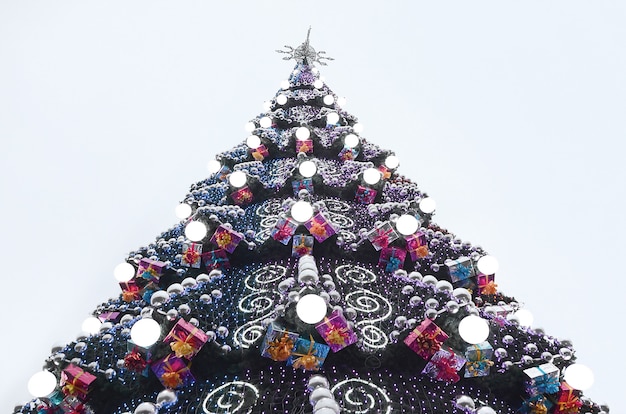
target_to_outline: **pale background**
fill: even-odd
[[[623,262],[625,192],[626,22],[625,3],[617,1],[454,1],[446,2],[232,1],[0,1],[0,163],[2,298],[0,412],[10,412],[15,403],[27,401],[26,380],[41,367],[53,343],[72,340],[89,311],[119,292],[111,271],[131,249],[147,244],[177,221],[172,211],[192,183],[205,177],[207,160],[245,139],[244,123],[262,111],[262,102],[272,97],[293,66],[273,51],[285,44],[300,45],[310,24],[312,44],[337,60],[321,70],[331,88],[348,99],[346,108],[365,125],[364,137],[400,155],[400,172],[415,181],[439,203],[435,221],[464,239],[483,246],[502,264],[496,279],[502,290],[525,303],[549,334],[573,340],[580,361],[593,368],[597,383],[586,393],[597,401],[610,403],[612,413],[626,413],[622,395],[625,266]]]

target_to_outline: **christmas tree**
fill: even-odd
[[[28,386],[36,399],[23,406],[20,412],[171,413],[261,413],[265,412],[366,413],[600,413],[608,411],[581,395],[590,384],[588,368],[576,363],[572,345],[527,326],[524,309],[512,298],[497,291],[497,260],[481,248],[462,241],[433,221],[435,203],[417,185],[398,173],[399,157],[363,138],[357,118],[343,110],[339,97],[324,83],[315,64],[324,65],[329,58],[311,47],[308,38],[301,46],[279,51],[297,63],[289,79],[270,101],[267,110],[247,123],[250,135],[242,143],[216,157],[210,177],[195,184],[176,210],[182,220],[147,246],[132,252],[114,271],[122,290],[120,296],[98,306],[84,327],[89,334],[53,351],[43,371],[35,375]]]

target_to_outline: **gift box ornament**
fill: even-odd
[[[164,262],[159,261],[146,258],[144,258],[139,261],[138,271],[137,269],[136,277],[145,279],[151,281],[158,282],[159,279],[168,265]]]
[[[407,249],[413,262],[419,259],[427,257],[429,253],[427,240],[425,234],[419,231],[413,235],[406,236],[405,238],[407,245]]]
[[[200,268],[201,264],[202,254],[202,245],[198,243],[183,243],[183,251],[181,259],[181,263],[183,266],[195,268]]]
[[[296,143],[296,153],[302,153],[309,154],[313,152],[313,140],[309,139],[305,140],[298,140],[297,138]]]
[[[472,377],[487,376],[493,363],[491,359],[493,355],[493,347],[486,341],[479,344],[473,345],[466,348],[465,355],[467,362],[465,368],[465,378]]]
[[[155,362],[151,366],[152,370],[164,387],[171,389],[174,389],[192,384],[195,380],[186,361],[172,354],[170,354],[165,357]]]
[[[222,249],[215,249],[202,254],[203,261],[206,269],[209,271],[216,269],[221,270],[229,269],[231,265],[227,254],[226,250]]]
[[[445,263],[448,268],[449,274],[452,282],[458,282],[466,280],[476,276],[475,270],[472,263],[471,259],[466,257],[461,257],[456,260],[449,260]]]
[[[307,255],[311,255],[313,248],[314,244],[314,240],[315,240],[313,236],[305,235],[296,235],[293,237],[292,252],[292,257],[296,257],[298,258]]]
[[[222,165],[222,167],[220,168],[216,174],[216,178],[220,181],[225,182],[228,180],[228,176],[232,173],[232,170],[226,165]]]
[[[134,279],[132,279],[126,282],[121,282],[119,283],[122,290],[122,295],[121,293],[122,299],[126,302],[130,302],[141,299],[141,292],[139,287]]]
[[[553,403],[547,399],[544,395],[540,394],[532,397],[524,401],[520,407],[519,411],[524,414],[547,414],[552,407],[553,407]]]
[[[67,395],[63,400],[59,402],[58,407],[62,413],[69,413],[73,414],[80,413],[85,413],[85,408],[84,403],[79,399],[74,396]],[[58,412],[59,411],[50,409],[43,412],[48,413]]]
[[[85,371],[81,368],[73,364],[69,364],[66,368],[62,370],[60,384],[65,395],[74,396],[82,400],[86,399],[88,394],[91,390],[96,377],[90,373]]]
[[[336,233],[336,231],[334,228],[322,213],[318,213],[304,224],[311,234],[320,243],[324,241]]]
[[[367,233],[367,237],[370,242],[374,248],[378,251],[389,246],[389,244],[396,240],[399,237],[388,221],[385,221],[379,226]]]
[[[343,161],[353,160],[359,155],[360,151],[356,148],[344,147],[338,154],[339,158]]]
[[[580,392],[574,389],[568,384],[566,382],[562,382],[559,387],[554,409],[552,414],[578,414],[583,404],[582,403],[579,398]]]
[[[190,359],[196,355],[208,340],[207,335],[202,330],[183,319],[179,319],[162,342],[169,343],[171,350],[175,353],[176,357]]]
[[[551,363],[546,363],[539,366],[529,368],[524,370],[524,373],[529,377],[529,381],[527,381],[526,391],[532,396],[538,394],[553,394],[559,391],[560,384],[559,377],[560,371],[556,366]]]
[[[150,282],[140,289],[141,299],[145,301],[145,302],[149,304],[151,300],[153,293],[161,289],[153,282]]]
[[[209,241],[216,245],[220,248],[225,250],[229,253],[233,253],[237,246],[241,241],[243,237],[241,234],[235,231],[230,228],[220,224]]]
[[[377,195],[377,190],[367,187],[360,185],[358,185],[355,195],[355,201],[364,204],[369,204],[373,203]]]
[[[132,340],[127,340],[127,353],[124,358],[124,367],[134,372],[141,373],[142,375],[147,377],[149,372],[149,364],[152,357],[151,350],[147,348],[136,345]]]
[[[312,178],[305,178],[298,180],[294,180],[292,181],[292,185],[293,191],[295,196],[299,196],[298,195],[301,190],[307,190],[310,194],[314,194],[314,189],[313,182]]]
[[[495,295],[497,292],[497,285],[494,281],[495,275],[490,275],[478,274],[477,279],[477,288],[479,293],[485,295]]]
[[[287,365],[292,366],[297,369],[302,369],[306,371],[317,371],[323,364],[331,348],[327,345],[315,342],[310,335],[310,341],[299,337],[296,341],[291,355],[287,361]]]
[[[378,265],[386,270],[385,271],[391,273],[403,268],[404,263],[406,256],[406,251],[400,248],[394,247],[386,247],[381,250],[380,255],[379,261]]]
[[[98,319],[102,322],[111,322],[116,323],[120,318],[121,312],[110,311],[108,312],[104,312],[98,315]]]
[[[237,205],[246,205],[251,203],[254,199],[253,193],[247,185],[243,187],[238,189],[231,194],[231,197]]]
[[[261,355],[276,361],[287,361],[291,355],[296,341],[299,337],[298,333],[289,332],[274,322],[272,322],[268,327],[261,348]]]
[[[253,158],[257,161],[262,161],[267,157],[269,156],[269,152],[266,146],[262,144],[260,144],[257,148],[251,149],[250,148],[250,152]]]
[[[316,329],[333,352],[337,352],[346,347],[357,342],[358,339],[355,333],[349,326],[347,321],[342,314],[335,310],[327,317],[325,317],[323,321],[316,325]]]
[[[421,357],[426,360],[432,356],[441,349],[441,345],[448,339],[448,335],[430,319],[426,319],[410,333],[404,340],[404,343],[411,349]]]
[[[422,373],[427,375],[432,378],[441,381],[452,383],[458,382],[460,379],[458,372],[463,366],[466,361],[462,356],[455,354],[451,349],[441,349],[435,353],[426,365]]]
[[[378,168],[378,169],[381,173],[383,179],[387,180],[387,179],[391,178],[392,173],[393,171],[385,166],[386,165],[380,165]]]
[[[274,228],[273,227],[270,233],[273,239],[285,245],[287,245],[298,227],[298,223],[292,219],[287,217],[281,217],[277,222]]]

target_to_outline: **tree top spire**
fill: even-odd
[[[310,65],[316,62],[323,66],[327,65],[326,61],[334,60],[333,58],[325,56],[326,52],[324,51],[316,51],[310,44],[310,37],[311,27],[309,27],[306,39],[301,45],[296,48],[286,45],[284,46],[285,50],[275,50],[279,53],[285,54],[288,56],[283,57],[283,60],[289,60],[294,59],[297,63]]]

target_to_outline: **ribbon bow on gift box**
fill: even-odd
[[[534,382],[532,388],[538,390],[542,393],[552,394],[558,392],[560,383],[558,378],[551,376],[547,375],[541,367],[537,367],[543,375],[541,377],[534,379]]]
[[[388,247],[389,243],[389,236],[393,231],[392,227],[387,230],[382,229],[384,228],[377,228],[376,231],[376,235],[372,241],[372,244],[374,244],[384,248],[384,247]]]
[[[435,335],[427,334],[426,335],[422,334],[416,338],[415,342],[418,349],[424,352],[425,354],[432,355],[436,352],[441,348],[442,343],[436,339]]]
[[[79,378],[85,374],[84,371],[76,374],[72,380],[66,380],[62,390],[65,395],[76,396],[80,396],[84,397],[88,394],[88,390],[83,383],[79,382]]]
[[[179,335],[175,332],[170,334],[175,341],[170,344],[171,349],[175,353],[178,358],[184,357],[187,358],[193,355],[196,350],[192,344],[195,337],[195,335],[199,330],[196,326],[189,334],[185,335]]]
[[[191,264],[195,263],[201,255],[195,250],[193,246],[189,246],[189,247],[186,251],[183,256],[184,261]]]
[[[162,362],[165,366],[166,370],[161,376],[161,380],[163,385],[168,388],[176,388],[183,384],[182,374],[189,371],[188,365],[177,371],[171,364],[169,360],[167,359]]]
[[[468,266],[461,264],[457,264],[454,269],[453,273],[458,279],[463,280],[468,278],[470,274],[470,269]]]
[[[299,356],[293,363],[293,368],[302,368],[309,371],[318,371],[320,363],[319,359],[316,355],[316,350],[314,348],[315,343],[311,335],[310,337],[310,345],[308,350],[306,354],[296,353],[292,353],[292,355]]]
[[[124,357],[124,366],[132,371],[137,372],[142,372],[146,368],[148,363],[145,359],[142,354],[135,349],[134,349]]]
[[[306,241],[304,237],[302,237],[299,244],[293,247],[293,248],[298,255],[301,256],[308,254],[311,248],[311,247],[306,245]]]
[[[456,382],[460,380],[457,370],[455,368],[456,360],[455,355],[452,353],[448,356],[440,358],[435,361],[430,360],[435,366],[437,371],[436,376],[438,379],[450,382]]]
[[[317,221],[313,221],[309,230],[312,235],[319,237],[326,237],[327,235],[327,231],[324,223],[321,223]]]
[[[216,242],[218,246],[222,248],[228,246],[232,243],[232,238],[231,234],[226,231],[223,231],[216,235]]]
[[[277,361],[285,361],[291,356],[294,343],[287,333],[285,333],[277,340],[271,341],[267,350],[272,360]]]

